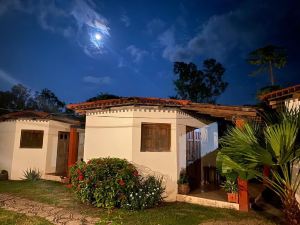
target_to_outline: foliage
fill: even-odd
[[[63,112],[64,110],[65,103],[58,99],[58,97],[51,91],[47,89],[43,89],[41,92],[37,92],[33,95],[31,90],[24,86],[20,84],[13,86],[10,91],[0,91],[0,114],[4,114],[11,111],[22,110],[36,110],[48,112]]]
[[[273,70],[273,67],[279,69],[283,68],[286,64],[286,51],[284,48],[272,45],[267,45],[267,46],[260,48],[257,49],[249,53],[247,61],[251,64],[254,65],[258,66],[258,69],[253,72],[252,75],[255,75],[261,73],[269,73],[271,85],[274,85],[275,81]]]
[[[224,190],[228,193],[237,193],[238,191],[237,178],[237,174],[233,172],[231,173],[226,174],[226,179],[223,183],[221,187],[225,189]]]
[[[83,162],[78,163],[71,168],[71,180],[73,188],[80,200],[86,203],[90,203],[98,207],[108,208],[121,207],[136,209],[144,208],[154,206],[162,201],[156,196],[162,192],[161,181],[150,177],[145,179],[141,177],[133,165],[125,160],[114,158],[100,158],[91,160],[87,163]],[[136,205],[134,199],[129,199],[131,194],[138,193],[141,188],[145,203],[141,205]],[[154,192],[155,188],[155,194],[151,197],[148,198],[147,194],[151,191]]]
[[[189,180],[187,175],[186,173],[186,169],[182,168],[180,172],[179,178],[177,182],[179,184],[186,184],[190,183],[187,181]]]
[[[87,102],[90,102],[98,100],[114,99],[117,99],[121,97],[119,96],[107,93],[100,92],[97,96],[93,97],[88,99]]]
[[[176,98],[184,99],[188,99],[194,102],[214,103],[217,97],[223,93],[227,87],[228,83],[223,81],[223,75],[225,71],[224,67],[214,59],[208,59],[203,61],[203,70],[199,70],[194,63],[174,62],[174,74],[179,77],[174,81],[174,83],[177,94]]]
[[[136,186],[133,191],[130,192],[129,196],[126,196],[126,200],[123,204],[124,208],[128,209],[135,210],[150,208],[154,207],[159,205],[163,200],[162,194],[163,194],[165,189],[163,187],[161,178],[157,178],[153,176],[149,176],[145,178],[140,178],[139,185]]]
[[[264,181],[269,188],[280,197],[283,204],[286,217],[290,224],[300,224],[300,208],[295,196],[300,184],[300,173],[293,173],[293,165],[299,162],[300,157],[299,138],[300,115],[299,110],[286,110],[270,116],[264,116],[267,118],[265,126],[262,129],[257,125],[246,123],[243,128],[231,128],[224,137],[221,142],[222,146],[222,150],[218,153],[217,160],[217,167],[224,173],[234,171],[238,173],[241,178],[246,179],[256,177]],[[264,176],[260,171],[263,166],[269,166],[271,177]]]
[[[35,105],[35,109],[40,110],[38,111],[50,112],[55,113],[64,111],[65,103],[58,99],[58,98],[51,90],[47,89],[42,89],[41,92],[37,92],[34,101]]]
[[[29,170],[28,168],[25,172],[24,170],[24,176],[25,180],[34,181],[40,180],[41,178],[41,174],[39,170],[29,168]]]

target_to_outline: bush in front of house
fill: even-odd
[[[116,158],[96,158],[98,159],[93,159],[87,162],[80,162],[71,168],[71,181],[73,189],[81,201],[83,202],[92,204],[98,207],[108,208],[121,207],[129,209],[141,209],[151,207],[159,204],[162,200],[161,194],[163,193],[162,185],[160,180],[153,177],[143,178],[139,175],[134,165],[125,160]],[[136,204],[134,200],[129,197],[137,194],[141,189],[144,194],[138,196],[144,196],[143,199],[148,204]],[[146,194],[153,193],[151,198]]]
[[[134,190],[129,193],[127,193],[127,197],[126,200],[123,205],[124,208],[132,210],[136,210],[150,208],[154,207],[158,205],[163,201],[163,197],[162,196],[165,190],[165,189],[162,184],[162,178],[157,178],[153,176],[149,176],[144,178],[140,177],[139,183],[135,188]]]

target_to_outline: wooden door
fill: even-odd
[[[187,168],[186,169],[189,180],[191,190],[195,189],[199,187],[201,183],[201,137],[200,130],[196,128],[191,127],[187,127],[186,134],[186,164]]]
[[[58,141],[57,150],[56,169],[56,174],[61,175],[67,175],[68,165],[68,158],[69,140],[69,132],[58,132]]]

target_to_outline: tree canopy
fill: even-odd
[[[223,76],[225,69],[222,64],[218,62],[214,59],[206,59],[203,63],[203,69],[200,71],[194,63],[174,62],[174,73],[177,78],[174,82],[176,92],[177,92],[176,98],[183,99],[187,99],[196,102],[211,103],[215,103],[216,99],[224,92],[228,85],[228,83],[223,80]]]
[[[121,97],[119,96],[107,93],[101,92],[99,94],[94,97],[87,99],[87,103],[88,102],[99,100],[112,99],[117,99]]]
[[[65,110],[65,103],[58,98],[52,91],[48,89],[44,89],[39,92],[32,94],[31,90],[24,86],[20,84],[14,86],[8,91],[0,91],[0,114],[7,113],[11,111],[22,110],[36,110],[53,113],[62,112]]]
[[[271,45],[267,45],[267,46],[260,48],[257,49],[249,53],[247,60],[251,65],[254,65],[258,67],[253,73],[252,71],[252,75],[256,75],[262,73],[268,73],[270,78],[271,85],[275,85],[275,77],[274,73],[273,68],[281,69],[282,68],[286,65],[287,59],[286,52],[285,48],[277,46]]]

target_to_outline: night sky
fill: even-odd
[[[218,104],[255,104],[255,94],[258,89],[269,84],[268,76],[263,74],[253,78],[248,75],[256,68],[247,64],[245,60],[248,52],[268,44],[272,44],[287,47],[288,63],[286,68],[276,72],[277,83],[285,86],[300,83],[300,1],[262,1],[250,0],[244,1],[222,0],[181,1],[173,0],[145,1],[139,0],[133,1],[109,0],[105,1],[79,0],[70,1],[56,0],[31,1],[21,0],[0,0],[0,90],[8,90],[13,84],[21,83],[36,92],[46,87],[51,90],[62,100],[68,103],[84,101],[100,92],[106,92],[122,96],[167,97],[175,94],[173,83],[173,61],[193,62],[200,66],[205,58],[214,58],[226,67],[225,79],[229,84],[226,92],[218,98]]]

